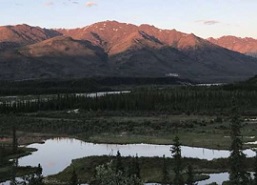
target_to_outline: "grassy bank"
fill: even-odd
[[[95,171],[95,167],[106,163],[112,160],[115,161],[115,157],[105,156],[99,157],[89,157],[73,160],[71,165],[57,175],[51,176],[47,179],[50,181],[65,182],[69,182],[73,170],[75,170],[81,183],[90,182],[94,177]],[[219,159],[211,161],[189,158],[183,158],[184,174],[186,171],[187,165],[192,164],[195,174],[195,180],[202,180],[208,178],[208,176],[200,174],[216,173],[225,172],[229,171],[229,163],[228,159]],[[144,182],[162,182],[163,178],[163,173],[162,175],[164,160],[165,159],[157,157],[153,158],[148,158],[142,157],[144,158],[139,158],[140,172],[141,177]],[[171,182],[174,176],[173,168],[174,164],[174,159],[170,158],[166,158],[167,169],[169,176],[169,181]],[[253,163],[254,159],[248,158],[245,163],[249,171],[253,170]],[[122,163],[125,167],[130,165],[133,158],[127,157],[122,158]],[[186,175],[184,177],[186,180]]]
[[[48,177],[49,182],[50,181],[69,182],[73,170],[75,170],[81,183],[89,182],[93,180],[95,171],[95,167],[106,163],[112,161],[110,160],[115,160],[115,157],[102,156],[100,157],[90,157],[79,159],[73,160],[71,165],[62,172],[56,175]],[[140,176],[144,182],[161,182],[163,177],[162,173],[163,159],[161,158],[139,158],[140,168]],[[170,182],[174,176],[172,170],[172,166],[175,162],[171,159],[166,159],[168,171],[169,170]],[[126,157],[121,159],[124,167],[128,167],[132,162],[132,158]],[[204,160],[202,163],[200,160],[186,159],[185,162],[185,168],[188,163],[192,164],[196,164],[200,167],[198,163],[200,162],[204,165]],[[197,173],[195,180],[200,180],[208,178],[206,175],[202,175],[198,174],[199,170],[196,169]]]
[[[9,115],[0,116],[0,128],[1,132],[4,137],[11,137],[11,125],[5,123],[12,123],[17,126],[19,142],[20,144],[38,142],[48,138],[61,136],[74,137],[88,142],[105,143],[117,143],[121,144],[134,143],[171,144],[174,137],[178,135],[183,145],[219,149],[229,149],[230,143],[230,121],[228,117],[222,117],[203,115],[189,115],[183,114],[179,115],[161,114],[154,114],[143,112],[130,113],[101,111],[95,112],[80,111],[76,113],[71,112],[67,111],[41,112],[31,114]],[[256,128],[257,123],[249,121],[245,121],[242,131],[245,142],[255,141],[257,137]]]

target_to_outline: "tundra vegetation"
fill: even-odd
[[[29,176],[25,182],[29,184],[56,183],[77,184],[87,182],[91,184],[141,184],[145,182],[158,182],[164,184],[195,184],[196,180],[208,178],[201,173],[229,171],[230,175],[230,184],[256,184],[256,158],[246,158],[242,152],[243,149],[255,146],[244,143],[256,141],[257,89],[252,79],[246,83],[220,86],[177,86],[140,84],[134,87],[127,85],[113,84],[105,86],[87,81],[85,87],[74,89],[81,93],[97,90],[129,90],[131,93],[111,94],[100,96],[90,97],[70,91],[68,87],[71,83],[67,82],[48,91],[38,87],[38,94],[31,84],[25,85],[24,89],[16,84],[8,90],[8,86],[4,84],[0,92],[2,93],[0,107],[0,181],[11,179],[15,171],[15,176]],[[102,143],[118,143],[122,144],[133,143],[173,144],[170,156],[161,158],[129,157],[122,157],[122,153],[118,153],[116,157],[107,156],[89,157],[74,160],[70,166],[58,174],[43,178],[40,172],[40,167],[20,167],[11,159],[30,154],[34,150],[19,145],[28,144],[59,136],[74,137],[84,141]],[[181,145],[230,150],[232,155],[227,159],[218,159],[211,161],[181,157]],[[248,172],[255,172],[255,176],[251,177]]]

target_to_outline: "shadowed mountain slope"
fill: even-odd
[[[157,77],[174,76],[186,79],[205,82],[228,82],[247,79],[257,74],[257,60],[239,53],[224,48],[192,34],[187,34],[174,30],[164,30],[148,25],[142,25],[138,26],[114,21],[105,21],[88,26],[83,28],[50,30],[26,26],[28,25],[7,26],[7,30],[15,30],[9,36],[0,34],[0,41],[2,41],[2,48],[0,42],[0,79],[54,78],[76,78],[96,76],[139,77]]]

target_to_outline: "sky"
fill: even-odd
[[[257,38],[257,0],[0,0],[0,26],[8,25],[27,24],[33,26],[38,26],[46,28],[72,28],[83,27],[98,22],[109,20],[115,20],[120,22],[131,23],[136,25],[145,24],[149,24],[162,29],[175,29],[182,32],[189,33],[193,33],[198,36],[205,38],[212,37],[216,38],[226,35],[233,35],[241,37],[250,37]]]

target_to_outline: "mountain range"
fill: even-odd
[[[231,50],[247,55],[257,58],[257,40],[249,37],[244,38],[232,36],[224,36],[216,39],[212,38],[210,38],[206,39],[214,44],[215,44],[228,49]]]
[[[247,79],[257,74],[257,54],[257,40],[250,38],[239,38],[231,36],[222,37],[218,39],[211,38],[204,39],[192,34],[183,33],[176,30],[167,30],[159,29],[153,26],[144,24],[139,26],[113,21],[104,21],[81,28],[73,29],[48,29],[26,25],[6,26],[0,27],[0,80],[49,79],[47,78],[64,79],[102,76],[115,77],[161,77],[170,76],[202,82],[229,82]]]

